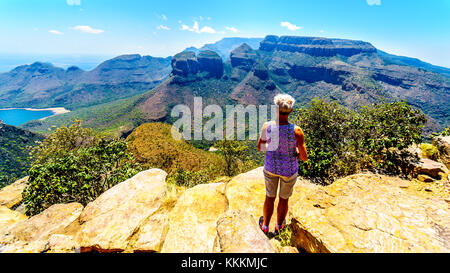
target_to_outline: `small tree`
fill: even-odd
[[[44,140],[42,144],[33,151],[34,159],[32,166],[29,172],[28,186],[22,195],[26,208],[26,215],[34,215],[39,213],[54,204],[61,203],[78,202],[84,205],[94,200],[101,194],[113,186],[135,175],[141,168],[135,164],[131,153],[127,152],[127,142],[121,139],[111,139],[97,135],[90,130],[81,127],[81,122],[77,122],[69,127],[61,127]]]
[[[247,147],[243,145],[240,141],[234,140],[223,140],[216,142],[214,146],[223,154],[226,164],[225,168],[225,172],[227,176],[232,176],[236,175],[239,171],[239,162],[241,162],[243,157],[246,155]]]

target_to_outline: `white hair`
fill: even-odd
[[[279,107],[279,111],[286,112],[291,112],[295,103],[295,99],[291,96],[287,94],[279,94],[274,97],[274,104],[278,106]]]

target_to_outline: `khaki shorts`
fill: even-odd
[[[293,188],[296,182],[298,174],[294,174],[293,176],[287,178],[287,177],[276,175],[269,172],[264,169],[264,173],[266,189],[266,194],[267,196],[272,198],[276,197],[278,188],[278,184],[280,184],[280,186],[279,197],[283,199],[287,199],[291,196],[293,192]]]

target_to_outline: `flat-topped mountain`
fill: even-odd
[[[202,96],[204,105],[211,104],[225,105],[230,104],[271,104],[274,96],[281,92],[290,94],[296,98],[298,107],[304,105],[315,97],[330,99],[350,108],[381,101],[407,100],[409,104],[421,109],[429,118],[428,131],[437,131],[450,125],[450,78],[445,73],[445,68],[439,73],[431,72],[439,68],[418,63],[419,67],[405,64],[411,60],[405,57],[400,58],[382,56],[370,43],[359,41],[311,37],[275,36],[266,36],[257,50],[244,43],[233,49],[225,62],[218,52],[210,50],[196,52],[186,51],[175,55],[170,62],[172,71],[166,80],[147,93],[120,102],[113,102],[72,112],[68,114],[29,124],[24,127],[43,132],[52,124],[59,125],[75,118],[80,118],[86,121],[88,126],[112,129],[122,131],[131,129],[146,121],[171,121],[169,114],[172,107],[178,104],[192,105],[194,96]],[[118,122],[106,118],[113,115]]]
[[[145,92],[152,88],[165,79],[171,70],[170,63],[170,58],[155,58],[150,56],[130,55],[124,55],[104,62],[91,71],[86,71],[74,66],[64,69],[56,67],[51,64],[38,62],[28,65],[20,66],[7,73],[0,74],[0,107],[43,107],[62,106],[72,109],[107,102]]]

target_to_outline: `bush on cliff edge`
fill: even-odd
[[[80,121],[77,121],[69,127],[58,128],[51,134],[37,147],[33,151],[33,160],[29,175],[28,186],[23,193],[23,199],[26,206],[26,215],[33,215],[37,214],[54,204],[61,203],[78,202],[84,205],[94,200],[101,194],[115,185],[137,174],[140,169],[139,165],[135,164],[131,153],[127,152],[127,142],[120,139],[111,139],[97,134],[87,128],[83,128]]]

